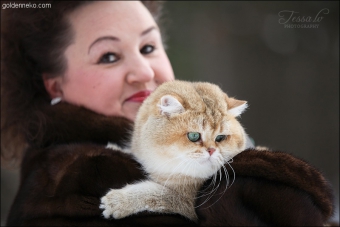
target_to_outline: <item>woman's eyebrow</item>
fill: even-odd
[[[141,33],[141,36],[143,36],[156,29],[158,29],[154,26],[151,27],[147,29]]]
[[[95,40],[89,47],[88,52],[89,53],[92,46],[95,44],[104,40],[120,41],[119,38],[112,36],[102,36],[104,37],[100,37]]]
[[[88,52],[89,53],[91,48],[92,48],[93,45],[104,40],[120,41],[120,39],[114,36],[102,36],[104,37],[100,37],[95,40],[89,47]],[[141,33],[141,36],[144,36],[154,30],[156,29],[158,29],[154,26],[151,27],[145,30]]]

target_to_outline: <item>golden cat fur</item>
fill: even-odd
[[[165,83],[158,87],[144,102],[140,108],[136,119],[130,148],[123,150],[133,155],[137,161],[141,163],[144,169],[148,174],[148,180],[128,185],[121,189],[111,189],[102,199],[100,208],[104,209],[103,214],[105,218],[113,217],[117,219],[145,210],[157,212],[174,213],[182,214],[192,220],[197,219],[194,207],[196,193],[204,182],[219,171],[223,165],[245,148],[245,131],[236,118],[247,108],[246,101],[241,101],[229,97],[216,85],[204,82],[189,82],[177,80]],[[118,146],[109,145],[114,149]]]

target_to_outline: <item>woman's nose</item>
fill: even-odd
[[[154,72],[153,68],[151,67],[151,63],[145,56],[141,55],[139,55],[132,57],[129,61],[127,67],[127,81],[128,83],[141,82],[148,82],[153,79],[155,75]]]

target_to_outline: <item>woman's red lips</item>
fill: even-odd
[[[142,103],[151,93],[151,91],[147,90],[143,90],[145,91],[141,91],[134,94],[125,100],[127,101],[138,102]]]

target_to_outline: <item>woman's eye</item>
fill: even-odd
[[[100,58],[98,63],[103,64],[113,63],[117,61],[118,60],[118,56],[117,58],[116,54],[112,53],[107,53],[105,54]]]
[[[215,139],[216,142],[220,142],[226,139],[226,135],[218,135]]]
[[[186,134],[188,135],[187,136],[190,141],[195,142],[199,141],[201,138],[200,133],[196,132],[190,132]]]
[[[151,45],[147,45],[143,46],[143,47],[140,52],[143,54],[147,54],[152,53],[155,49],[155,47]]]

